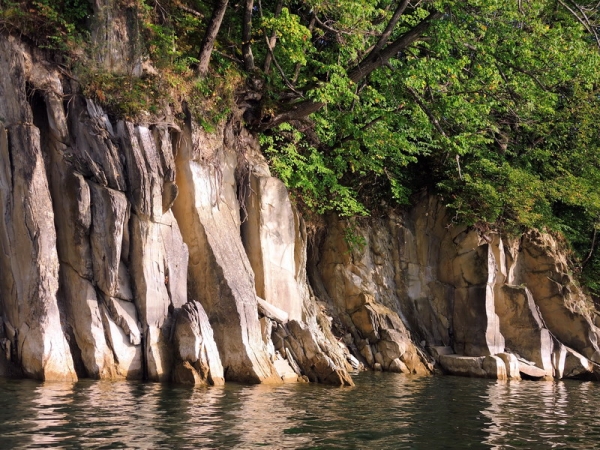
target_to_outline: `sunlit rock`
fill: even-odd
[[[242,236],[246,250],[255,275],[255,282],[257,295],[281,310],[286,312],[291,320],[302,320],[302,301],[295,277],[297,270],[295,263],[295,254],[296,232],[293,212],[285,185],[279,179],[272,177],[258,176],[253,173],[249,175],[248,196],[245,200],[245,206],[247,217],[242,226]]]
[[[519,368],[519,362],[516,356],[512,354],[508,353],[500,353],[494,356],[501,358],[504,363],[506,370],[507,378],[513,380],[517,380],[521,379]]]
[[[70,351],[61,324],[57,299],[59,268],[52,202],[41,147],[40,130],[33,123],[33,114],[29,105],[26,83],[27,71],[24,51],[13,36],[1,36],[0,41],[0,71],[3,75],[0,79],[0,148],[0,245],[2,249],[0,256],[0,312],[3,317],[5,338],[11,341],[9,353],[12,363],[20,367],[26,376],[43,380],[65,380],[72,381],[77,380]]]
[[[493,379],[504,380],[508,379],[508,371],[503,359],[497,356],[488,355],[483,359],[482,366],[488,377]]]
[[[233,190],[233,186],[221,184],[226,161],[222,145],[217,136],[210,136],[188,126],[184,133],[177,156],[177,183],[179,187],[179,195],[174,205],[174,209],[184,240],[189,248],[190,259],[189,270],[189,291],[193,299],[201,302],[212,325],[227,379],[250,382],[282,382],[269,358],[261,338],[253,273],[240,237],[239,218],[228,205],[227,201],[232,199],[221,192]]]
[[[195,384],[205,384],[220,385],[224,383],[223,367],[208,318],[200,303],[193,301],[184,305],[178,313],[174,329],[174,342],[177,353],[177,358],[173,374],[173,380],[187,384],[193,379]]]
[[[496,293],[496,310],[500,318],[500,327],[506,341],[506,346],[512,350],[517,352],[525,358],[534,362],[550,376],[553,374],[552,354],[553,350],[553,342],[549,331],[545,326],[530,291],[525,287],[504,285]]]

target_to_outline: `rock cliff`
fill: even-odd
[[[595,377],[600,359],[596,314],[569,274],[566,260],[552,237],[532,231],[516,239],[454,225],[439,200],[425,194],[410,211],[393,212],[352,227],[332,215],[307,226],[281,181],[271,176],[256,139],[241,125],[240,110],[211,134],[199,128],[191,118],[138,121],[111,120],[98,104],[82,95],[78,83],[38,51],[12,36],[0,36],[0,245],[0,375],[73,381],[78,378],[170,380],[190,384],[221,384],[227,380],[257,383],[310,381],[352,386],[349,371],[363,367],[424,376],[440,369],[455,374],[501,378]],[[119,39],[103,43],[110,48],[99,61],[107,70],[142,71],[135,57],[125,66]],[[107,18],[97,26],[114,27],[121,21]],[[348,240],[349,231],[361,239]]]
[[[349,225],[331,216],[318,241],[312,274],[316,284],[324,288],[323,296],[331,300],[343,326],[349,333],[346,343],[361,355],[365,364],[374,368],[409,373],[421,373],[435,362],[443,371],[460,375],[499,378],[560,378],[567,377],[596,379],[598,373],[600,331],[595,324],[598,318],[591,300],[585,297],[569,272],[566,259],[555,238],[532,230],[519,237],[507,237],[454,224],[440,200],[432,196],[423,195],[414,208],[402,214],[392,213],[383,218],[373,219],[353,229],[358,245],[348,246],[344,238]]]

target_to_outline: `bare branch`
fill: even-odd
[[[267,75],[270,71],[270,67],[272,60],[272,51],[275,47],[277,39],[277,35],[274,30],[267,44],[270,51],[267,54],[265,58],[263,69]],[[276,7],[274,16],[277,18],[281,13],[283,5],[283,0],[279,0]]]
[[[528,76],[529,77],[544,91],[547,91],[548,89],[534,74],[526,70],[512,64],[508,62],[496,58],[497,61],[506,66],[511,68],[516,71]]]
[[[591,258],[593,254],[595,247],[597,234],[597,230],[595,227],[594,229],[592,241],[591,248],[586,258],[582,263],[582,267],[586,265],[586,264]]]
[[[184,11],[196,17],[203,19],[204,15],[201,13],[183,4],[178,0],[174,0],[173,2],[175,6]]]
[[[319,19],[316,13],[313,14],[313,15],[316,25],[320,28],[336,35],[340,34],[344,34],[348,35],[353,34],[350,32],[341,30],[337,30],[333,28],[330,27],[323,22]]]
[[[269,39],[265,32],[265,39],[268,51],[272,61],[275,65],[279,72],[284,82],[288,88],[301,97],[303,97],[302,93],[296,90],[293,84],[290,82],[282,68],[279,64],[275,56],[271,47]]]
[[[584,18],[580,17],[575,10],[574,10],[569,6],[562,0],[557,1],[570,12],[582,25],[587,31],[595,37],[596,43],[600,50],[600,40],[598,35],[595,30],[595,27],[591,25],[587,19],[587,16],[583,13]]]
[[[596,42],[599,46],[600,48],[600,40],[598,35],[596,31],[596,25],[591,23],[588,16],[583,9],[578,3],[573,0],[570,0],[573,5],[578,9],[582,16],[582,19],[587,23],[588,27],[588,31],[591,31],[595,38]]]

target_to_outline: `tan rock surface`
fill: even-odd
[[[142,113],[148,123],[119,122],[114,126],[100,106],[78,94],[79,87],[45,60],[45,55],[9,35],[0,37],[0,207],[0,375],[22,374],[39,379],[75,380],[76,374],[96,378],[144,378],[197,384],[228,379],[252,382],[294,381],[300,377],[338,385],[352,385],[348,371],[364,362],[376,370],[430,374],[433,360],[424,353],[425,347],[453,373],[516,379],[520,373],[533,378],[565,377],[593,379],[600,373],[599,316],[572,277],[562,246],[550,236],[531,230],[520,238],[506,238],[480,225],[471,228],[454,223],[439,198],[422,194],[413,208],[351,223],[331,217],[306,225],[281,182],[271,176],[256,139],[235,116],[214,133],[201,132],[188,122],[183,131],[173,123],[167,106],[164,120]],[[128,13],[136,23],[135,7],[117,11],[109,1],[97,0],[93,5],[98,16],[110,21],[94,22],[92,38],[104,54],[93,63],[117,73],[143,74],[138,50],[123,22]]]
[[[522,251],[520,257],[517,261],[517,283],[524,283],[532,293],[533,297],[548,328],[563,344],[571,348],[576,349],[588,358],[600,362],[600,354],[598,345],[599,331],[589,314],[590,302],[586,299],[569,274],[565,255],[561,253],[555,240],[550,235],[542,235],[536,232],[528,232],[522,240]]]
[[[190,256],[189,277],[189,289],[192,299],[200,301],[206,312],[212,325],[227,379],[250,382],[282,382],[268,356],[261,335],[254,284],[253,273],[240,237],[239,220],[221,197],[220,191],[234,188],[220,184],[221,165],[224,161],[221,142],[189,127],[185,130],[177,156],[177,183],[180,188],[179,196],[174,205],[174,209],[183,237],[189,248]]]
[[[517,352],[525,358],[534,362],[550,376],[553,374],[552,354],[553,350],[553,342],[549,331],[545,326],[533,299],[531,292],[525,287],[505,285],[496,293],[496,310],[500,318],[500,324],[501,330],[506,340],[506,346],[512,350]]]
[[[516,356],[512,354],[508,353],[500,353],[494,356],[499,357],[504,362],[508,379],[517,380],[521,379],[519,369],[519,362]]]
[[[43,380],[66,380],[73,381],[77,379],[68,345],[61,326],[57,298],[59,269],[52,203],[42,154],[39,129],[33,124],[33,115],[28,103],[26,84],[26,64],[24,53],[14,37],[3,35],[0,39],[0,84],[0,168],[0,244],[2,248],[0,256],[0,314],[3,318],[4,332],[10,341],[10,357],[12,362],[20,366],[26,376]]]
[[[440,364],[445,371],[453,375],[472,377],[487,378],[489,374],[483,368],[483,362],[485,358],[484,356],[477,357],[453,355],[440,355]]]
[[[296,281],[295,251],[296,235],[294,215],[285,185],[278,178],[250,174],[249,194],[245,201],[245,206],[248,216],[242,227],[242,236],[247,253],[255,275],[255,282],[257,295],[288,314],[290,320],[302,320],[302,299]]]
[[[217,347],[207,315],[199,302],[193,301],[184,305],[178,314],[174,328],[174,342],[178,360],[175,364],[173,376],[174,381],[191,384],[190,372],[192,372],[194,384],[204,384],[221,385],[225,382],[223,368]]]

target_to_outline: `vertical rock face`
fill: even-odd
[[[447,263],[453,268],[452,276],[447,280],[454,290],[453,309],[453,315],[454,347],[457,352],[468,356],[491,355],[504,351],[504,338],[500,333],[498,317],[495,310],[495,297],[493,288],[496,280],[496,263],[490,244],[479,245],[477,232],[465,232],[454,238],[453,242],[457,250],[457,255]]]
[[[233,186],[222,182],[226,175],[232,173],[235,168],[227,163],[231,158],[218,135],[212,137],[188,126],[184,131],[177,157],[177,183],[180,187],[179,198],[175,201],[174,210],[190,252],[189,289],[192,299],[200,301],[208,314],[222,358],[227,378],[247,382],[277,382],[279,378],[267,354],[262,338],[257,312],[257,306],[253,272],[240,238],[239,205],[232,208],[226,203],[234,197]]]
[[[424,374],[431,370],[430,364],[423,351],[414,345],[397,294],[398,289],[396,269],[392,252],[396,251],[392,237],[384,227],[371,228],[370,231],[359,229],[354,230],[364,241],[364,245],[352,248],[348,245],[343,223],[333,218],[327,225],[327,232],[320,247],[321,254],[312,277],[313,284],[322,285],[325,291],[321,295],[329,297],[335,306],[344,325],[350,332],[360,355],[369,366],[397,372]]]
[[[4,87],[3,92],[22,93],[20,98],[7,97],[2,116],[2,144],[6,181],[2,206],[6,212],[4,278],[3,292],[15,292],[15,300],[5,300],[3,308],[4,326],[21,365],[27,374],[39,378],[58,377],[56,365],[75,378],[73,365],[81,376],[110,379],[146,377],[153,380],[166,380],[171,376],[172,356],[171,329],[175,312],[187,302],[187,271],[188,253],[170,208],[176,194],[174,161],[169,125],[142,126],[123,122],[114,127],[103,112],[92,102],[74,94],[68,103],[63,103],[63,86],[60,74],[51,70],[32,52],[3,37],[2,55],[16,74],[7,78],[13,85]],[[63,358],[55,365],[52,354],[44,355],[44,335],[61,334],[45,351],[61,352],[59,342],[64,344]],[[31,332],[22,329],[21,322],[42,324]],[[45,362],[50,368],[29,367],[29,359]],[[32,285],[20,293],[17,284],[22,284],[21,277]],[[36,345],[42,350],[34,357],[27,356]],[[38,304],[35,311],[25,311],[24,306]],[[13,311],[28,315],[33,317],[16,317]],[[10,256],[21,255],[22,263]],[[30,243],[21,242],[28,235]],[[69,339],[67,347],[63,328]],[[16,110],[21,116],[11,116]]]
[[[594,324],[593,309],[567,272],[567,263],[550,236],[531,231],[519,239],[504,238],[498,235],[452,225],[444,209],[434,197],[423,196],[416,206],[401,216],[391,213],[387,219],[372,220],[368,225],[354,228],[354,240],[366,243],[363,248],[349,248],[343,238],[345,225],[334,218],[327,222],[325,235],[316,251],[319,255],[314,285],[322,284],[331,300],[338,308],[344,327],[353,334],[357,352],[369,366],[393,371],[400,365],[389,362],[393,354],[414,346],[414,354],[421,354],[418,347],[426,349],[446,371],[460,375],[519,378],[519,373],[532,378],[595,377],[599,367],[594,364],[598,355],[598,329]],[[400,361],[411,371],[411,366],[401,357]],[[390,341],[395,343],[389,358]]]
[[[554,238],[531,230],[518,240],[453,224],[437,198],[424,195],[413,208],[352,227],[336,217],[323,218],[324,226],[305,223],[290,201],[284,184],[271,175],[254,136],[242,127],[236,115],[216,133],[202,132],[190,121],[178,125],[168,115],[158,123],[112,122],[98,105],[80,95],[77,84],[60,73],[38,53],[11,37],[0,36],[0,317],[0,376],[26,376],[44,380],[121,379],[173,380],[185,384],[221,384],[226,380],[281,383],[307,380],[338,385],[353,385],[349,370],[362,366],[401,373],[428,374],[438,365],[450,373],[497,378],[597,378],[600,358],[596,312],[569,274],[566,260]],[[95,63],[115,73],[139,74],[141,70],[135,40],[135,20],[126,26],[128,9],[117,11],[112,1],[96,0],[95,39],[102,51]]]
[[[258,296],[286,312],[291,320],[302,321],[302,302],[295,277],[297,270],[295,258],[296,231],[293,212],[286,188],[279,179],[251,171],[246,202],[247,219],[241,228],[244,242],[255,276],[256,291]]]
[[[129,258],[130,272],[136,298],[136,304],[143,330],[145,358],[148,379],[165,380],[169,378],[172,361],[169,343],[174,311],[187,303],[186,287],[188,252],[171,210],[163,208],[163,192],[173,186],[175,169],[171,141],[164,138],[169,133],[169,129],[157,126],[151,131],[148,127],[120,121],[117,127],[127,166],[128,193],[131,204],[131,214],[129,230]]]
[[[12,38],[1,38],[0,43],[0,70],[3,74],[0,81],[0,208],[1,212],[0,229],[0,242],[2,249],[0,256],[0,312],[3,324],[1,332],[6,358],[20,367],[26,376],[47,380],[77,380],[70,353],[61,325],[57,299],[59,268],[51,200],[40,143],[40,131],[34,126],[32,114],[27,102],[27,95],[25,83],[25,59]]]
[[[550,376],[554,373],[552,362],[553,341],[550,332],[546,327],[536,306],[531,292],[525,287],[505,285],[500,287],[502,293],[497,297],[496,307],[501,320],[501,330],[506,340],[506,344],[509,349],[515,349],[525,358],[533,362]]]
[[[284,328],[292,318],[288,346],[296,348],[295,370],[286,361],[287,353],[275,351],[270,333],[264,334],[260,324],[254,271],[242,242],[236,173],[239,153],[245,147],[256,149],[256,140],[233,122],[219,134],[209,135],[189,126],[183,130],[167,120],[160,124],[112,123],[102,109],[77,93],[78,87],[60,76],[39,55],[11,38],[1,38],[0,63],[6,76],[0,84],[0,156],[3,162],[0,184],[3,218],[0,228],[3,253],[0,257],[1,320],[0,335],[0,374],[9,375],[21,370],[25,375],[42,379],[73,379],[77,378],[173,380],[184,383],[219,384],[226,379],[253,382],[295,381],[300,376],[334,384],[353,384],[346,371],[346,356],[328,330],[329,324],[316,309],[304,276],[305,242],[300,236],[300,217],[292,210],[284,185],[271,177],[261,191],[264,205],[248,209],[259,220],[246,232],[257,237],[255,250],[268,263],[259,272],[264,282],[259,291],[276,307],[286,305]],[[283,212],[278,216],[265,216],[271,198]]]
[[[569,273],[565,255],[558,250],[558,244],[551,236],[532,231],[524,235],[521,241],[521,248],[517,248],[512,255],[515,267],[512,271],[514,278],[514,284],[523,283],[530,289],[546,325],[558,340],[568,346],[577,350],[590,359],[596,362],[600,362],[600,356],[598,342],[600,331],[594,324],[594,316],[593,309]]]

